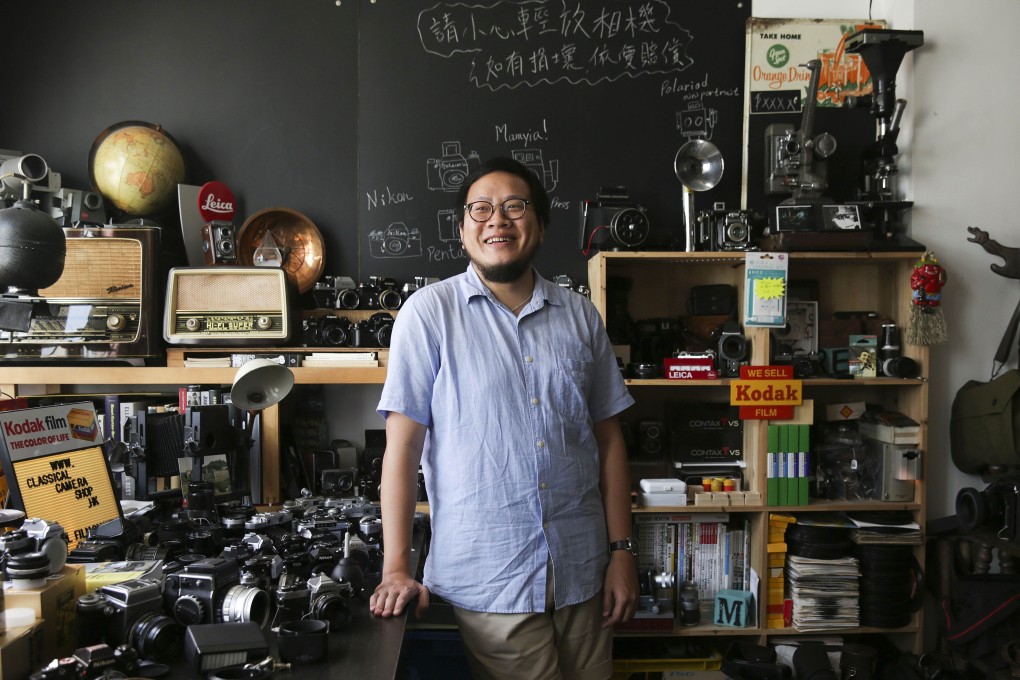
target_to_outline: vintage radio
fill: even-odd
[[[170,270],[168,279],[163,334],[168,343],[186,345],[230,346],[239,345],[278,345],[290,340],[293,321],[289,303],[291,295],[285,269],[273,267],[204,267],[176,268]]]
[[[162,355],[163,347],[159,337],[159,317],[156,284],[161,231],[156,227],[108,225],[94,228],[65,228],[66,254],[63,273],[56,283],[25,299],[33,303],[31,323],[27,331],[0,331],[0,349],[5,360],[113,360],[142,365],[145,359]]]

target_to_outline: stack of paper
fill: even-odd
[[[786,562],[786,580],[792,599],[792,625],[802,631],[852,628],[859,626],[859,583],[860,575],[859,564],[856,558],[821,559],[807,558],[788,554]]]
[[[230,357],[221,357],[212,356],[208,357],[185,357],[184,362],[184,367],[230,368],[231,364]]]
[[[352,368],[379,367],[377,352],[354,352],[320,353],[312,353],[304,357],[301,364],[304,367],[339,367]]]

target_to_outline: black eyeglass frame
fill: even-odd
[[[478,223],[483,223],[489,219],[495,211],[496,206],[489,201],[479,200],[464,205],[463,207],[472,220]],[[527,213],[527,208],[531,201],[526,199],[508,199],[499,205],[500,212],[503,217],[513,220],[520,219]],[[489,216],[483,219],[477,219],[471,213],[471,206],[477,204],[485,204],[489,205],[492,211]],[[511,217],[507,215],[506,208],[506,204],[513,202],[523,202],[524,206],[523,212],[518,217]]]

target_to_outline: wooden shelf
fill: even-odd
[[[231,384],[236,373],[236,368],[129,367],[125,366],[105,367],[90,366],[34,367],[20,367],[2,366],[0,370],[0,385],[148,385]],[[385,380],[386,371],[385,367],[374,368],[300,367],[292,369],[296,384],[382,384]]]

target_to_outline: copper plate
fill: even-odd
[[[291,283],[302,293],[308,292],[324,271],[324,245],[322,235],[314,223],[301,212],[286,208],[268,208],[252,214],[243,224],[238,237],[238,255],[240,264],[250,266],[254,264],[253,259],[255,251],[262,243],[267,232],[271,234],[278,247],[283,251],[283,266]]]

